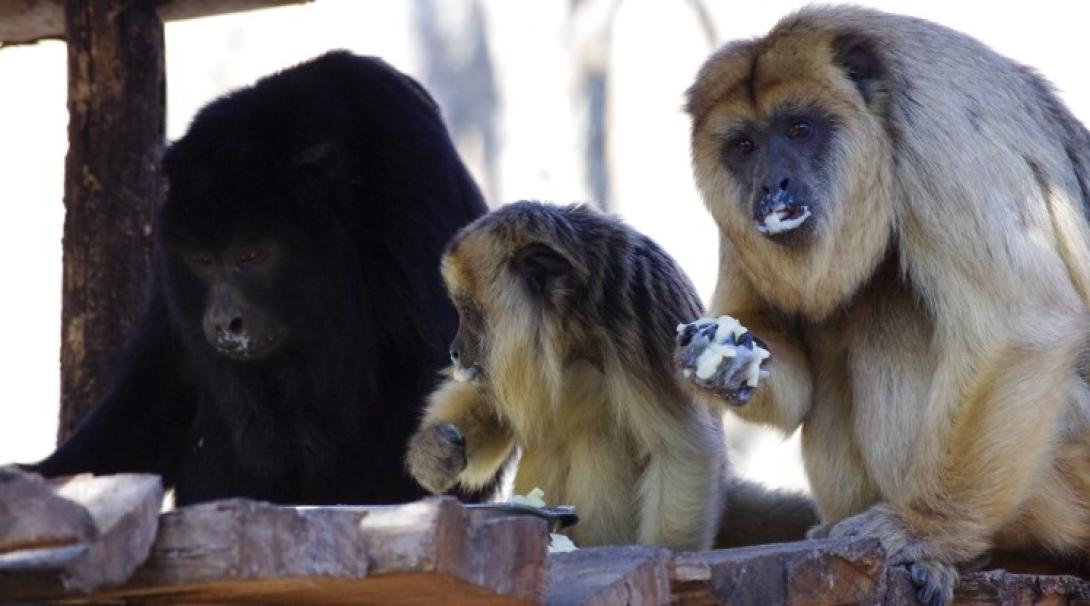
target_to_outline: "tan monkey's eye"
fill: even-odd
[[[756,144],[750,139],[748,137],[742,136],[731,141],[728,145],[731,155],[738,157],[743,157],[748,155],[756,149]]]
[[[789,139],[798,141],[807,139],[813,133],[813,128],[810,122],[806,120],[797,120],[787,129],[787,136]]]

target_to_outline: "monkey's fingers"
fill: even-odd
[[[958,574],[955,567],[941,562],[927,560],[912,563],[909,567],[910,576],[913,583],[918,589],[917,597],[920,602],[929,606],[946,606],[952,603],[954,589],[958,579]]]
[[[456,483],[459,475],[466,467],[468,463],[463,435],[457,427],[449,423],[440,423],[420,430],[410,439],[406,462],[410,474],[425,488],[436,495],[449,491]]]

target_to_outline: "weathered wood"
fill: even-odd
[[[158,517],[163,494],[160,478],[150,475],[122,474],[113,476],[95,477],[86,474],[51,483],[58,496],[78,503],[90,513],[97,537],[91,541],[60,547],[25,549],[0,555],[0,601],[36,601],[67,595],[79,595],[98,588],[116,585],[128,579],[136,568],[145,561],[156,534]]]
[[[150,261],[152,215],[163,190],[157,167],[164,139],[165,68],[163,45],[163,28],[152,3],[127,0],[67,0],[69,147],[66,160],[61,361],[61,409],[58,436],[65,439],[102,395],[107,383],[107,363],[129,332],[143,304]]]
[[[876,539],[844,539],[801,542],[705,552],[674,552],[660,548],[631,546],[580,550],[574,553],[553,555],[551,562],[548,604],[583,606],[622,603],[635,604],[738,605],[793,604],[825,605],[859,603],[881,598],[885,580],[884,553]]]
[[[954,602],[960,606],[1057,606],[1090,604],[1090,583],[1075,576],[1062,575],[1011,574],[1001,570],[982,572],[963,575],[955,591]],[[911,582],[908,572],[902,567],[895,567],[888,570],[885,591],[881,598],[869,603],[874,606],[918,606],[917,590]]]
[[[667,562],[671,556],[671,551],[661,548],[642,546],[617,547],[582,549],[574,552],[554,554],[550,562],[550,581],[546,604],[553,606],[603,606],[615,604],[644,605],[668,604],[671,600],[670,580],[667,575]]]
[[[28,43],[44,39],[64,37],[64,0],[0,0],[0,44],[13,44]],[[314,0],[166,0],[159,3],[158,11],[161,19],[166,21],[216,15],[284,5],[306,3]],[[140,4],[155,4],[147,1]]]
[[[67,545],[90,541],[97,538],[98,530],[89,512],[82,505],[56,494],[51,486],[38,475],[24,472],[12,467],[0,468],[0,554],[18,550]]]
[[[473,523],[455,499],[437,498],[405,505],[373,507],[284,507],[244,500],[229,500],[187,507],[162,515],[157,539],[145,564],[121,587],[89,595],[69,594],[65,602],[78,603],[131,600],[164,604],[204,602],[242,604],[407,604],[436,602],[495,604],[541,602],[546,585],[548,532],[544,521],[533,517],[505,517]]]
[[[883,587],[885,554],[876,538],[796,542],[738,549],[677,554],[670,563],[672,584],[676,600],[686,604],[841,604],[858,603],[875,598]]]

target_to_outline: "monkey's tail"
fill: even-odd
[[[728,548],[803,540],[808,529],[819,523],[819,518],[815,504],[810,497],[800,492],[769,489],[757,483],[736,478],[728,487],[727,503],[714,544],[715,548]]]

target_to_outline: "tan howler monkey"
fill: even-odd
[[[772,352],[759,387],[732,396],[744,383],[744,372],[725,372],[705,380],[691,373],[693,386],[729,402],[740,416],[790,432],[801,424],[805,466],[824,523],[814,536],[876,535],[884,541],[891,563],[908,563],[922,602],[949,602],[959,566],[993,549],[1039,549],[1061,554],[1085,554],[1090,544],[1090,399],[1080,358],[1086,354],[1090,284],[1090,136],[1039,76],[964,35],[926,21],[851,7],[811,7],[785,18],[765,38],[728,44],[707,61],[689,92],[694,176],[721,233],[719,279],[710,312],[736,317]],[[702,343],[689,343],[681,355],[693,361]]]
[[[433,395],[420,429],[411,440],[406,465],[427,489],[442,493],[456,484],[476,489],[490,480],[516,447],[522,451],[513,487],[520,494],[539,486],[550,503],[574,505],[582,520],[568,533],[579,546],[641,542],[686,549],[709,548],[723,513],[725,491],[735,493],[727,519],[739,523],[723,525],[721,544],[799,538],[816,518],[809,500],[798,496],[767,494],[753,485],[728,486],[727,462],[718,412],[686,392],[673,359],[675,330],[680,321],[703,312],[689,279],[655,243],[613,218],[582,206],[560,207],[524,201],[504,206],[463,229],[450,245],[442,263],[442,273],[461,320],[451,351],[454,376]]]

